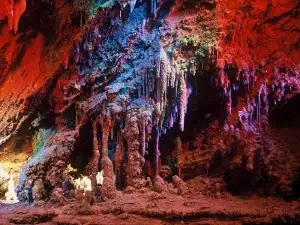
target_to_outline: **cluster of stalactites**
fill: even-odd
[[[248,97],[247,102],[247,107],[243,107],[238,113],[239,120],[241,124],[243,130],[247,131],[248,132],[252,132],[256,133],[256,127],[254,122],[256,121],[259,128],[261,124],[261,114],[266,115],[268,114],[269,107],[268,96],[267,82],[263,81],[260,86],[256,100],[255,98],[250,101]],[[256,111],[256,118],[254,118],[254,114]]]
[[[4,0],[5,2],[6,12],[8,19],[8,23],[9,29],[15,33],[15,34],[17,33],[19,21],[22,15],[25,12],[26,8],[26,0],[21,0],[17,1],[13,0]]]
[[[179,115],[179,120],[180,130],[183,131],[184,127],[185,115],[187,111],[187,107],[188,99],[190,92],[186,81],[188,70],[192,75],[196,75],[196,66],[194,61],[192,59],[189,65],[189,70],[186,68],[180,68],[179,64],[175,61],[173,57],[168,57],[166,53],[162,47],[160,51],[160,56],[158,60],[156,68],[157,68],[156,75],[157,79],[156,86],[156,102],[157,122],[162,131],[165,132],[167,128],[173,127],[174,123]],[[167,97],[168,88],[174,91],[171,99]],[[164,122],[168,119],[167,123]],[[167,106],[171,105],[171,107]]]
[[[272,83],[271,81],[270,86],[272,87],[268,88],[268,79],[261,79],[258,90],[256,95],[250,99],[248,96],[247,102],[247,106],[242,108],[238,113],[238,117],[243,129],[249,131],[256,132],[255,126],[261,128],[261,122],[263,117],[268,115],[269,111],[269,99],[272,99],[275,106],[277,102],[283,101],[286,97],[287,93],[291,93],[296,92],[300,90],[300,75],[297,70],[281,69],[275,68],[274,70]],[[263,63],[255,70],[248,67],[243,68],[238,70],[234,79],[231,76],[231,81],[229,81],[228,74],[224,73],[223,69],[219,70],[219,80],[224,89],[224,92],[227,98],[227,113],[229,117],[232,109],[232,91],[236,91],[243,86],[246,92],[250,90],[259,77],[263,78],[268,72],[265,68],[266,65]]]
[[[140,95],[149,99],[153,98],[155,103],[155,110],[152,125],[155,131],[151,136],[154,142],[155,152],[154,162],[157,174],[159,168],[158,167],[160,154],[159,145],[160,136],[168,129],[174,126],[175,121],[179,119],[179,127],[182,132],[184,129],[185,116],[187,111],[188,98],[191,92],[188,87],[187,80],[187,74],[196,75],[196,65],[195,60],[192,60],[188,63],[179,63],[179,60],[175,61],[172,56],[168,56],[162,46],[161,48],[156,63],[156,71],[151,71],[151,73],[144,76],[143,85],[141,89],[144,94]],[[145,134],[142,134],[142,152],[144,152],[147,148],[144,141]],[[145,127],[145,125],[142,119],[141,125]],[[189,69],[181,65],[188,65]]]
[[[250,90],[253,86],[257,78],[258,71],[254,69],[247,66],[243,66],[242,68],[238,68],[234,62],[233,64],[227,64],[222,68],[218,68],[218,75],[216,80],[217,86],[221,86],[223,88],[223,92],[226,97],[226,109],[228,119],[231,115],[232,111],[232,92],[237,91],[242,88],[244,91],[243,95]],[[242,117],[245,118],[245,115],[253,115],[252,108],[260,104],[254,100],[250,100],[252,101],[248,101],[248,106],[239,112],[239,116],[240,122]],[[266,93],[266,91],[264,88],[260,91]],[[258,95],[258,102],[260,97]],[[256,108],[259,110],[259,107]]]

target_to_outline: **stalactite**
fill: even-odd
[[[136,4],[137,0],[130,0],[130,10],[132,13]]]
[[[158,175],[159,169],[159,160],[160,154],[159,145],[160,135],[160,131],[158,127],[156,125],[156,130],[155,145],[155,175]]]
[[[249,124],[252,125],[253,119],[254,107],[256,106],[253,105],[253,101],[249,102],[249,98],[248,97],[247,102],[248,108],[247,109],[249,113]]]
[[[150,96],[149,86],[148,77],[148,70],[147,73],[145,75],[145,82],[144,80],[145,84],[145,97],[148,99]]]
[[[160,71],[161,67],[160,69],[161,63],[161,58],[159,57],[156,62],[156,77],[159,78],[160,76]]]
[[[151,0],[151,8],[150,12],[151,10],[151,16],[152,14],[155,18],[156,17],[157,5],[157,0]]]
[[[156,80],[154,75],[152,74],[155,73],[155,72],[156,71],[152,70],[150,71],[149,72],[148,80],[149,90],[149,95],[150,97],[150,92],[153,92],[155,89],[155,82]]]
[[[257,104],[257,120],[260,127],[260,116],[261,102],[261,90],[262,92],[261,88],[261,86],[258,93],[258,94],[257,98],[258,96]]]
[[[177,65],[174,60],[173,55],[171,58],[171,71],[169,80],[169,84],[168,85],[173,88],[175,87],[176,76],[177,72]]]
[[[231,114],[232,108],[232,96],[231,91],[229,86],[227,89],[228,90],[226,96],[227,100],[226,104],[227,114],[227,118],[229,118]]]
[[[177,75],[175,82],[175,86],[174,84],[175,90],[175,98],[179,97],[178,96],[178,88],[179,90],[178,86],[179,80],[177,77],[179,77],[178,73],[179,75],[179,71],[177,74]]]
[[[143,19],[142,26],[142,33],[141,31],[143,37],[144,35],[145,37],[146,32],[146,28],[147,20],[145,19]]]
[[[268,95],[268,91],[266,81],[264,81],[262,89],[263,98],[264,106],[264,112],[267,116],[268,114],[269,106]]]
[[[173,114],[171,113],[169,121],[169,128],[172,128],[174,125],[174,121]]]
[[[183,131],[184,129],[185,115],[187,106],[188,94],[185,78],[183,72],[182,73],[180,77],[179,88],[180,97],[179,112],[179,116],[180,122],[179,120],[180,130]]]
[[[159,62],[157,68],[157,93],[157,100],[156,98],[157,104],[157,109],[160,116],[164,109],[166,100],[166,96],[168,84],[168,79],[170,75],[171,71],[171,67],[166,53],[164,49],[161,46],[159,58]]]
[[[21,0],[17,1],[11,0],[5,0],[5,4],[8,18],[8,23],[9,29],[15,33],[16,34],[18,29],[19,21],[23,13],[25,12],[26,8],[26,0]]]

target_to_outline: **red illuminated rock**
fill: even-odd
[[[8,18],[8,25],[9,29],[15,33],[15,35],[18,29],[19,21],[26,9],[26,0],[5,0],[6,13]]]

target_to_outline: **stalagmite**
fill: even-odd
[[[97,121],[94,121],[93,124],[93,159],[91,176],[92,186],[93,190],[95,190],[97,185],[97,178],[99,162],[100,153],[99,150],[99,145],[97,135],[97,125],[98,125]]]
[[[103,170],[103,175],[104,179],[101,193],[103,200],[115,198],[116,194],[115,177],[114,171],[113,164],[111,160],[108,156],[108,144],[109,132],[111,128],[112,122],[111,124],[111,119],[109,113],[106,112],[101,115],[102,135],[102,154],[101,163]]]
[[[140,135],[142,135],[141,139],[142,149],[142,154],[143,158],[145,156],[146,148],[146,128],[145,119],[142,115],[141,122],[141,130],[142,134]]]
[[[180,137],[177,137],[176,140],[176,147],[178,162],[178,175],[179,177],[183,176],[181,174],[183,162],[183,154],[182,143]]]
[[[128,153],[127,158],[128,156],[127,165],[127,175],[126,177],[127,181],[127,185],[137,188],[141,188],[141,181],[140,183],[141,178],[142,168],[144,164],[144,159],[139,152],[139,132],[138,123],[139,121],[137,116],[134,110],[129,110],[126,115],[126,125],[124,129],[124,136],[127,142],[128,148]]]

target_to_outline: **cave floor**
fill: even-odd
[[[300,201],[294,201],[286,202],[280,199],[272,198],[261,198],[257,196],[253,196],[246,198],[236,197],[228,195],[224,195],[220,198],[208,197],[198,195],[185,197],[168,194],[160,194],[153,192],[146,193],[120,194],[116,199],[94,204],[88,210],[74,201],[72,201],[64,205],[58,205],[47,203],[38,207],[34,206],[21,204],[9,205],[0,205],[0,225],[18,224],[69,225],[131,224],[193,224],[213,225],[224,224],[232,225],[243,224],[300,224]]]

